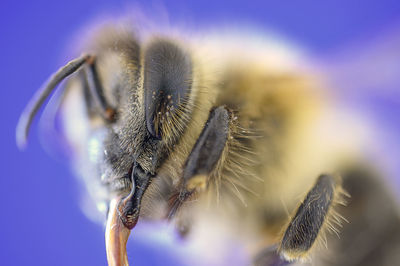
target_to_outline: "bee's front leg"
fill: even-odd
[[[185,162],[181,184],[177,193],[171,197],[170,204],[170,209],[168,215],[168,219],[172,219],[184,202],[190,199],[206,189],[209,183],[209,178],[211,174],[215,169],[217,164],[220,159],[226,145],[229,135],[229,127],[231,119],[231,114],[226,108],[221,106],[211,110],[209,117],[189,156]]]

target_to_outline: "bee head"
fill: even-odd
[[[172,40],[157,38],[142,46],[133,36],[121,34],[104,38],[104,33],[102,39],[93,40],[94,46],[88,49],[88,53],[70,62],[65,66],[59,69],[39,91],[28,105],[22,115],[17,128],[17,140],[20,146],[24,146],[32,120],[44,102],[61,81],[72,74],[78,72],[65,86],[67,97],[70,90],[80,90],[81,99],[85,104],[86,112],[74,116],[71,107],[64,116],[75,132],[72,141],[87,149],[81,149],[79,158],[90,158],[87,162],[96,173],[92,173],[106,188],[110,205],[107,221],[113,231],[107,231],[107,250],[109,257],[126,256],[120,254],[120,246],[125,244],[130,230],[135,226],[139,218],[142,198],[151,182],[157,175],[159,170],[181,139],[191,119],[195,98],[193,91],[193,68],[191,54]],[[81,126],[78,121],[86,121],[86,125]],[[83,128],[87,131],[78,133]]]
[[[93,135],[103,148],[99,150],[97,162],[102,182],[108,186],[111,192],[126,196],[123,201],[124,206],[120,208],[120,215],[124,217],[122,213],[139,215],[140,204],[142,196],[161,166],[168,157],[184,133],[191,117],[194,99],[192,91],[192,61],[189,53],[177,44],[171,40],[158,38],[151,41],[142,47],[138,45],[132,50],[132,46],[122,45],[111,53],[106,48],[98,49],[98,85],[105,104],[115,110],[115,120],[111,121],[105,120],[101,130],[106,133]],[[107,60],[120,62],[112,69],[105,68],[100,63],[107,64]],[[93,121],[99,118],[98,112],[91,112]],[[89,87],[91,82],[87,82],[89,93],[96,90]],[[96,102],[90,104],[96,108]],[[86,79],[90,74],[86,73]]]

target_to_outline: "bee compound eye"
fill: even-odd
[[[178,119],[182,119],[182,115],[177,115],[181,110],[187,112],[187,105],[191,89],[192,69],[191,59],[188,54],[177,45],[167,40],[157,40],[149,45],[145,53],[144,60],[144,96],[145,114],[147,130],[153,138],[160,139],[166,134],[165,130],[171,129],[170,127],[174,126],[178,128],[176,123],[184,123]]]

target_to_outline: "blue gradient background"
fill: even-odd
[[[106,258],[103,237],[103,228],[90,222],[82,213],[78,203],[79,187],[66,163],[52,158],[41,148],[35,126],[30,139],[29,148],[24,152],[19,152],[15,145],[14,131],[19,114],[34,92],[50,74],[67,60],[62,54],[68,49],[69,40],[80,27],[88,23],[99,14],[117,13],[134,3],[127,1],[83,0],[58,1],[42,0],[21,2],[2,0],[0,4],[0,45],[1,61],[0,65],[1,95],[0,114],[2,114],[0,136],[1,145],[0,212],[0,265],[106,265]],[[362,40],[372,40],[377,36],[383,35],[400,23],[400,4],[399,0],[354,1],[338,0],[316,1],[213,1],[206,0],[197,2],[167,1],[147,5],[146,1],[136,2],[148,12],[155,6],[163,6],[169,14],[172,22],[189,20],[193,26],[200,27],[204,24],[238,22],[250,22],[261,28],[268,26],[301,44],[314,56],[324,58],[335,54],[354,42]],[[167,241],[155,241],[141,234],[129,244],[130,259],[134,258],[135,265],[179,265],[178,260],[171,250]],[[388,101],[383,99],[365,101],[375,108],[375,114],[399,132],[399,101]]]

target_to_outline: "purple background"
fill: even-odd
[[[105,265],[106,261],[102,227],[92,223],[83,215],[78,204],[79,186],[65,162],[55,160],[45,153],[38,140],[37,125],[33,129],[28,150],[19,153],[15,145],[14,131],[19,114],[34,92],[50,74],[66,60],[63,56],[74,33],[84,25],[100,14],[116,14],[132,4],[128,1],[82,0],[58,1],[42,0],[21,2],[4,0],[0,4],[0,38],[1,54],[0,75],[2,84],[0,111],[2,115],[1,138],[1,155],[0,202],[1,206],[0,227],[0,260],[2,265]],[[172,22],[188,20],[195,28],[205,24],[250,22],[261,28],[268,26],[301,44],[314,56],[331,59],[336,54],[355,43],[369,40],[373,43],[377,36],[385,36],[400,26],[400,4],[399,0],[353,1],[340,0],[318,1],[216,1],[205,0],[191,3],[184,1],[165,1],[162,5],[169,14]],[[134,258],[135,265],[177,265],[177,259],[172,255],[167,242],[154,242],[140,235],[129,244],[130,259]],[[386,124],[392,127],[394,134],[399,133],[399,98],[394,99],[367,97],[366,104],[373,106],[375,115]],[[150,13],[154,5],[141,1],[140,6]],[[396,83],[391,84],[397,92]]]

